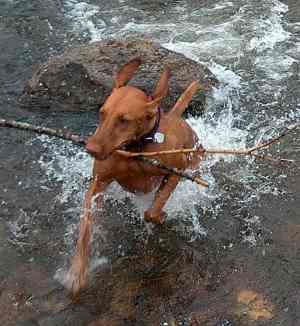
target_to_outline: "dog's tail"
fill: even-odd
[[[206,89],[206,88],[200,85],[197,81],[193,81],[180,97],[175,104],[168,114],[173,115],[180,117],[188,106],[193,96],[199,88],[200,89]]]

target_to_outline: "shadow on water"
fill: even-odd
[[[191,237],[191,220],[182,211],[169,218],[164,226],[149,229],[141,220],[137,209],[129,198],[115,202],[110,196],[106,202],[105,213],[94,234],[93,268],[89,286],[77,302],[72,302],[58,280],[64,277],[64,269],[73,250],[81,203],[82,192],[88,176],[84,173],[70,182],[71,190],[65,201],[58,197],[65,192],[65,178],[74,173],[75,166],[67,165],[63,168],[54,161],[55,178],[44,169],[54,156],[62,152],[70,162],[79,155],[74,149],[67,147],[56,153],[31,135],[21,131],[1,130],[0,188],[0,321],[2,325],[94,325],[195,325],[239,325],[280,325],[295,326],[300,324],[300,260],[300,224],[299,220],[300,202],[300,180],[298,167],[271,167],[264,163],[255,164],[252,172],[260,175],[260,179],[251,180],[252,173],[245,182],[237,167],[243,160],[219,161],[212,168],[220,194],[209,207],[198,207],[194,217],[208,233]],[[48,126],[63,127],[86,133],[94,129],[96,113],[65,113],[25,111],[17,107],[17,100],[22,91],[25,80],[29,78],[35,65],[71,45],[76,45],[90,38],[84,33],[79,37],[73,29],[65,8],[80,1],[0,1],[0,43],[5,45],[0,52],[0,91],[1,117],[27,120],[37,124],[46,122]],[[279,105],[286,110],[297,105],[299,78],[297,74],[299,62],[295,61],[292,73],[278,83],[290,86],[274,108],[264,92],[259,92],[260,85],[252,85],[254,58],[248,53],[234,66],[229,58],[230,67],[236,67],[248,84],[241,92],[244,97],[241,107],[246,115],[252,112],[259,114],[262,106],[277,118]],[[201,8],[208,8],[209,13],[202,19],[222,20],[222,16],[215,17],[211,14],[215,1],[154,1],[150,2],[122,1],[122,6],[135,7],[136,23],[153,13],[153,21],[161,22],[179,12],[198,12],[190,18],[196,21]],[[284,140],[281,149],[284,154],[299,160],[299,130]],[[293,25],[289,27],[294,37],[299,36],[299,12],[296,1],[291,1],[287,17]],[[225,18],[239,11],[238,1],[234,1],[233,10],[229,2],[224,13]],[[178,35],[177,42],[194,39],[198,34],[194,32]],[[103,5],[103,11],[118,8],[119,0]],[[265,72],[261,68],[254,77],[267,81]],[[159,31],[164,42],[168,42],[168,31]],[[242,34],[245,27],[235,21],[237,30]],[[246,99],[246,94],[252,86],[252,98]],[[295,60],[300,53],[290,50]],[[120,23],[130,18],[123,16]],[[56,271],[63,265],[61,272]],[[163,10],[166,16],[159,14]],[[276,89],[278,81],[273,83]],[[97,1],[90,1],[91,6]]]

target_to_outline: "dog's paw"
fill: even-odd
[[[65,281],[65,286],[73,297],[76,297],[82,289],[86,287],[87,281],[87,268],[80,262],[76,259],[75,259],[72,264],[66,276]]]
[[[146,222],[150,222],[154,224],[163,224],[166,218],[166,214],[167,215],[164,211],[155,211],[151,209],[148,209],[144,214],[144,218]]]

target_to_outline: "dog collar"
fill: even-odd
[[[142,150],[147,144],[152,143],[163,143],[164,141],[165,135],[162,133],[158,132],[159,127],[161,118],[161,109],[162,108],[158,107],[158,111],[154,127],[148,132],[140,137],[140,138],[134,141],[126,146],[126,150],[132,149],[133,148],[137,148],[138,150]]]
[[[153,128],[147,133],[142,136],[138,141],[146,141],[154,142],[155,138],[155,135],[157,132],[158,131],[161,118],[161,110],[159,106],[158,108],[158,112],[157,114],[155,123]]]

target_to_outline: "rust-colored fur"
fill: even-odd
[[[138,161],[132,158],[125,158],[114,151],[134,142],[153,129],[157,120],[158,108],[163,97],[167,95],[170,75],[169,68],[165,68],[151,98],[138,88],[126,85],[138,68],[141,63],[140,59],[133,59],[120,70],[115,79],[114,89],[100,110],[101,126],[97,128],[93,136],[89,138],[86,147],[87,151],[94,156],[93,180],[85,197],[84,207],[80,225],[80,232],[75,255],[68,275],[67,284],[73,295],[85,286],[90,252],[90,241],[93,221],[92,206],[92,200],[96,201],[98,209],[102,204],[102,195],[106,188],[112,181],[116,181],[124,188],[133,193],[147,193],[158,187],[153,204],[144,214],[145,221],[160,224],[164,223],[164,216],[163,207],[180,180],[178,176],[170,174],[166,171]],[[165,137],[163,143],[148,143],[143,147],[143,151],[155,151],[198,147],[198,139],[191,127],[180,117],[200,85],[194,81],[182,95],[173,108],[167,113],[162,113],[158,129]],[[183,170],[189,167],[195,167],[199,162],[199,155],[171,154],[156,158],[165,164]],[[134,152],[139,149],[133,148]]]

